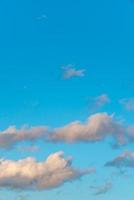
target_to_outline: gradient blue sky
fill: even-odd
[[[0,99],[0,129],[3,130],[12,125],[16,125],[18,128],[25,124],[30,126],[47,125],[54,128],[59,127],[76,120],[85,121],[91,113],[92,107],[91,99],[106,93],[110,99],[110,103],[102,107],[97,108],[94,112],[107,112],[112,115],[114,112],[117,118],[125,121],[125,124],[133,124],[134,115],[134,111],[126,110],[119,102],[121,99],[134,97],[134,0],[97,0],[93,1],[89,0],[70,0],[66,1],[60,0],[25,0],[21,1],[15,0],[1,0],[0,5],[0,87],[1,94]],[[70,144],[57,144],[45,143],[40,141],[35,144],[41,148],[36,152],[20,152],[18,147],[25,144],[18,144],[14,149],[8,150],[0,150],[0,155],[2,158],[16,160],[32,156],[41,161],[50,154],[60,150],[64,150],[65,154],[73,156],[73,165],[82,168],[86,168],[90,166],[94,166],[98,169],[95,174],[83,177],[82,179],[67,183],[57,189],[40,192],[20,191],[1,189],[0,194],[0,200],[19,200],[21,195],[29,200],[79,200],[83,199],[100,200],[132,200],[134,193],[133,187],[134,183],[134,173],[129,171],[127,177],[115,177],[112,189],[103,195],[96,196],[89,186],[96,185],[102,185],[111,178],[111,173],[117,170],[104,169],[103,165],[110,159],[112,159],[125,150],[133,150],[133,144],[117,149],[112,149],[108,141],[104,142],[89,144],[90,143]],[[77,70],[85,69],[84,77],[73,77],[64,81],[62,74],[64,69],[61,67],[71,65]]]

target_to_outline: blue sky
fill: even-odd
[[[6,188],[0,173],[0,186],[1,184],[0,197],[3,200],[35,200],[38,198],[40,200],[78,200],[85,199],[114,200],[119,199],[126,200],[131,200],[133,195],[134,174],[131,163],[124,167],[124,159],[121,165],[121,169],[117,168],[118,163],[110,168],[104,167],[105,163],[113,160],[121,155],[125,159],[134,161],[133,154],[122,154],[127,151],[133,152],[133,139],[134,131],[127,131],[133,125],[134,111],[134,58],[133,54],[134,50],[134,29],[133,25],[134,17],[134,0],[97,0],[93,1],[85,0],[70,0],[66,1],[38,0],[21,1],[13,0],[0,1],[0,89],[1,93],[0,102],[0,153],[1,159],[16,161],[30,157],[36,158],[38,162],[42,162],[50,155],[62,150],[66,156],[72,156],[72,168],[82,169],[95,168],[96,172],[70,180],[48,190],[45,188],[40,192],[37,187],[34,192],[28,188],[22,189],[20,186],[19,190],[9,181]],[[101,132],[92,132],[95,134],[101,134],[99,141],[96,142],[96,135],[86,136],[88,140],[82,135],[87,133],[87,128],[90,135],[91,128],[85,127],[89,117],[96,116],[97,112],[101,116],[107,112],[106,118],[113,120],[110,125],[114,123],[114,128],[120,126],[123,131],[129,135],[129,140],[117,148],[113,148],[113,142],[118,143],[116,136],[119,131],[108,129],[104,135],[105,129]],[[54,134],[56,141],[44,139],[44,135],[39,139],[35,132],[34,140],[28,139],[27,134],[31,134],[32,131],[28,132],[33,126],[38,128],[40,126],[47,126],[49,135]],[[78,129],[78,134],[69,126],[73,122]],[[11,133],[8,127],[14,126],[17,128]],[[16,134],[24,134],[24,139],[20,139]],[[75,137],[74,141],[68,142],[69,138]],[[6,141],[4,134],[10,139]],[[80,121],[80,127],[76,122]],[[9,137],[13,133],[13,139]],[[21,128],[25,126],[30,128]],[[2,143],[5,145],[3,149]],[[99,195],[95,195],[98,191]],[[82,127],[82,132],[79,131]],[[20,177],[20,184],[22,180]]]

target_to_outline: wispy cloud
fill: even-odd
[[[79,70],[75,68],[76,67],[72,65],[68,65],[63,67],[62,66],[63,72],[63,78],[65,79],[69,79],[73,77],[84,77],[85,75],[85,69],[79,69]]]
[[[94,172],[94,169],[90,168],[91,169],[82,170],[76,169],[71,166],[72,160],[69,156],[69,158],[65,158],[63,152],[57,152],[53,154],[52,154],[45,160],[41,162],[37,162],[35,159],[30,157],[25,159],[16,161],[8,160],[0,160],[0,187],[3,188],[17,189],[28,190],[43,190],[55,188],[65,183],[65,182],[73,180],[79,178],[84,175],[89,174]]]
[[[109,103],[110,103],[111,100],[110,99],[108,95],[106,94],[102,94],[98,96],[93,98],[90,98],[89,104],[90,108],[91,111],[95,111],[102,108],[104,106]]]
[[[112,189],[112,185],[113,186],[111,182],[106,182],[105,184],[98,186],[90,186],[92,187],[90,188],[95,190],[95,195],[101,195],[105,194],[110,190]]]
[[[126,110],[130,111],[134,111],[134,98],[125,98],[123,99],[122,99],[118,102],[122,105],[123,105]]]
[[[134,152],[127,151],[123,153],[111,161],[110,161],[105,164],[106,167],[115,167],[119,168],[126,167],[134,168]]]

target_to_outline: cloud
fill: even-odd
[[[122,154],[111,161],[108,162],[104,165],[107,167],[118,167],[116,168],[127,167],[134,168],[134,152],[127,151],[123,153]]]
[[[71,165],[72,163],[72,159],[70,158],[65,158],[63,152],[57,152],[53,154],[52,154],[45,160],[41,162],[37,162],[35,159],[30,157],[25,159],[16,161],[8,160],[0,160],[0,187],[3,188],[17,189],[26,190],[43,190],[55,188],[63,184],[68,181],[71,181],[80,177],[87,174],[94,172],[94,169],[81,170],[73,168]]]
[[[92,115],[87,119],[86,123],[82,123],[79,121],[75,121],[71,123],[66,125],[63,127],[54,129],[52,134],[49,134],[49,139],[50,141],[61,142],[71,142],[69,143],[78,142],[82,142],[80,141],[87,142],[94,142],[103,140],[108,137],[111,136],[119,143],[117,144],[124,144],[125,142],[125,128],[119,122],[115,120],[113,116],[111,116],[106,113],[99,113]]]
[[[110,103],[110,99],[107,94],[101,94],[101,95],[91,99],[90,102],[90,106],[91,110],[95,111],[96,110],[101,108],[107,104]]]
[[[125,98],[123,99],[122,99],[118,102],[122,105],[123,105],[126,110],[130,111],[134,111],[134,98]]]
[[[24,125],[22,128],[18,129],[14,126],[10,126],[7,129],[0,132],[0,148],[6,149],[14,147],[17,144],[21,142],[35,142],[39,140],[41,140],[45,142],[53,142],[51,143],[58,142],[70,143],[83,142],[93,142],[102,141],[108,138],[112,139],[112,142],[116,148],[120,145],[123,145],[134,141],[134,126],[130,126],[126,127],[112,115],[110,115],[107,113],[97,113],[89,116],[86,122],[76,121],[74,121],[64,126],[56,128],[51,129],[46,126],[26,127]]]
[[[91,188],[96,190],[95,195],[102,195],[106,193],[111,189],[112,189],[112,183],[110,182],[108,182],[103,185],[99,186],[95,186],[91,187]]]
[[[81,77],[85,76],[85,70],[83,69],[77,70],[73,65],[69,65],[67,66],[62,68],[63,70],[63,78],[65,79],[69,79],[73,77]]]
[[[24,141],[33,141],[45,138],[46,134],[47,134],[47,130],[48,130],[46,126],[42,126],[32,127],[31,128],[25,127],[25,126],[20,129],[18,129],[14,126],[10,126],[5,130],[0,132],[0,148],[9,148],[16,144],[16,143]]]

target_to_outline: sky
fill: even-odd
[[[133,187],[134,181],[134,103],[134,0],[94,0],[70,0],[66,1],[60,0],[25,0],[21,1],[15,0],[0,0],[0,90],[1,94],[0,99],[0,200],[79,200],[83,199],[96,200],[132,200],[134,193]]]

